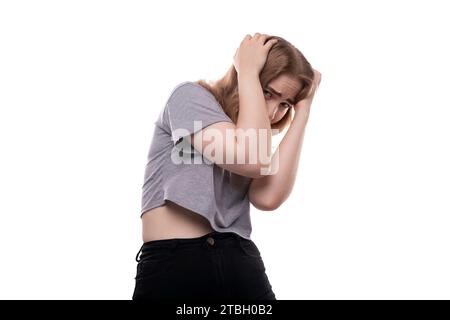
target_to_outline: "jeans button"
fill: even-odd
[[[208,237],[207,240],[207,241],[210,245],[214,245],[214,239],[212,237]]]

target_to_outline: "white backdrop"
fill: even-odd
[[[449,137],[450,101],[448,90],[450,66],[445,1],[257,1],[203,1],[0,1],[0,134],[1,138],[0,179],[0,299],[130,299],[134,288],[135,255],[141,246],[140,201],[146,157],[153,132],[153,124],[174,85],[186,80],[217,79],[231,66],[234,52],[245,35],[257,32],[281,36],[295,45],[322,74],[322,81],[313,103],[302,150],[296,184],[290,198],[275,212],[262,212],[252,207],[253,239],[260,249],[272,287],[278,299],[450,299],[449,215],[450,163]]]

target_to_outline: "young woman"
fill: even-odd
[[[294,184],[303,138],[314,94],[322,76],[310,64],[299,50],[282,38],[256,33],[253,37],[247,34],[236,51],[233,65],[224,77],[213,83],[184,81],[175,87],[156,121],[145,173],[141,211],[143,243],[136,256],[137,270],[133,299],[223,300],[236,299],[261,300],[276,298],[266,274],[260,251],[251,238],[250,203],[260,210],[273,211],[288,198]],[[288,127],[289,129],[273,155],[271,136]]]

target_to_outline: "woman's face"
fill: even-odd
[[[281,75],[275,79],[270,82],[267,86],[262,88],[266,102],[266,106],[269,117],[271,124],[273,124],[281,120],[288,111],[288,110],[294,106],[293,101],[295,96],[300,89],[300,84],[294,79],[290,77],[285,75]]]

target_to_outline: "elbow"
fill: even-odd
[[[274,211],[280,207],[282,203],[282,202],[277,200],[277,199],[270,197],[263,197],[265,198],[255,199],[251,199],[250,201],[253,205],[253,206],[259,210],[264,211]]]

